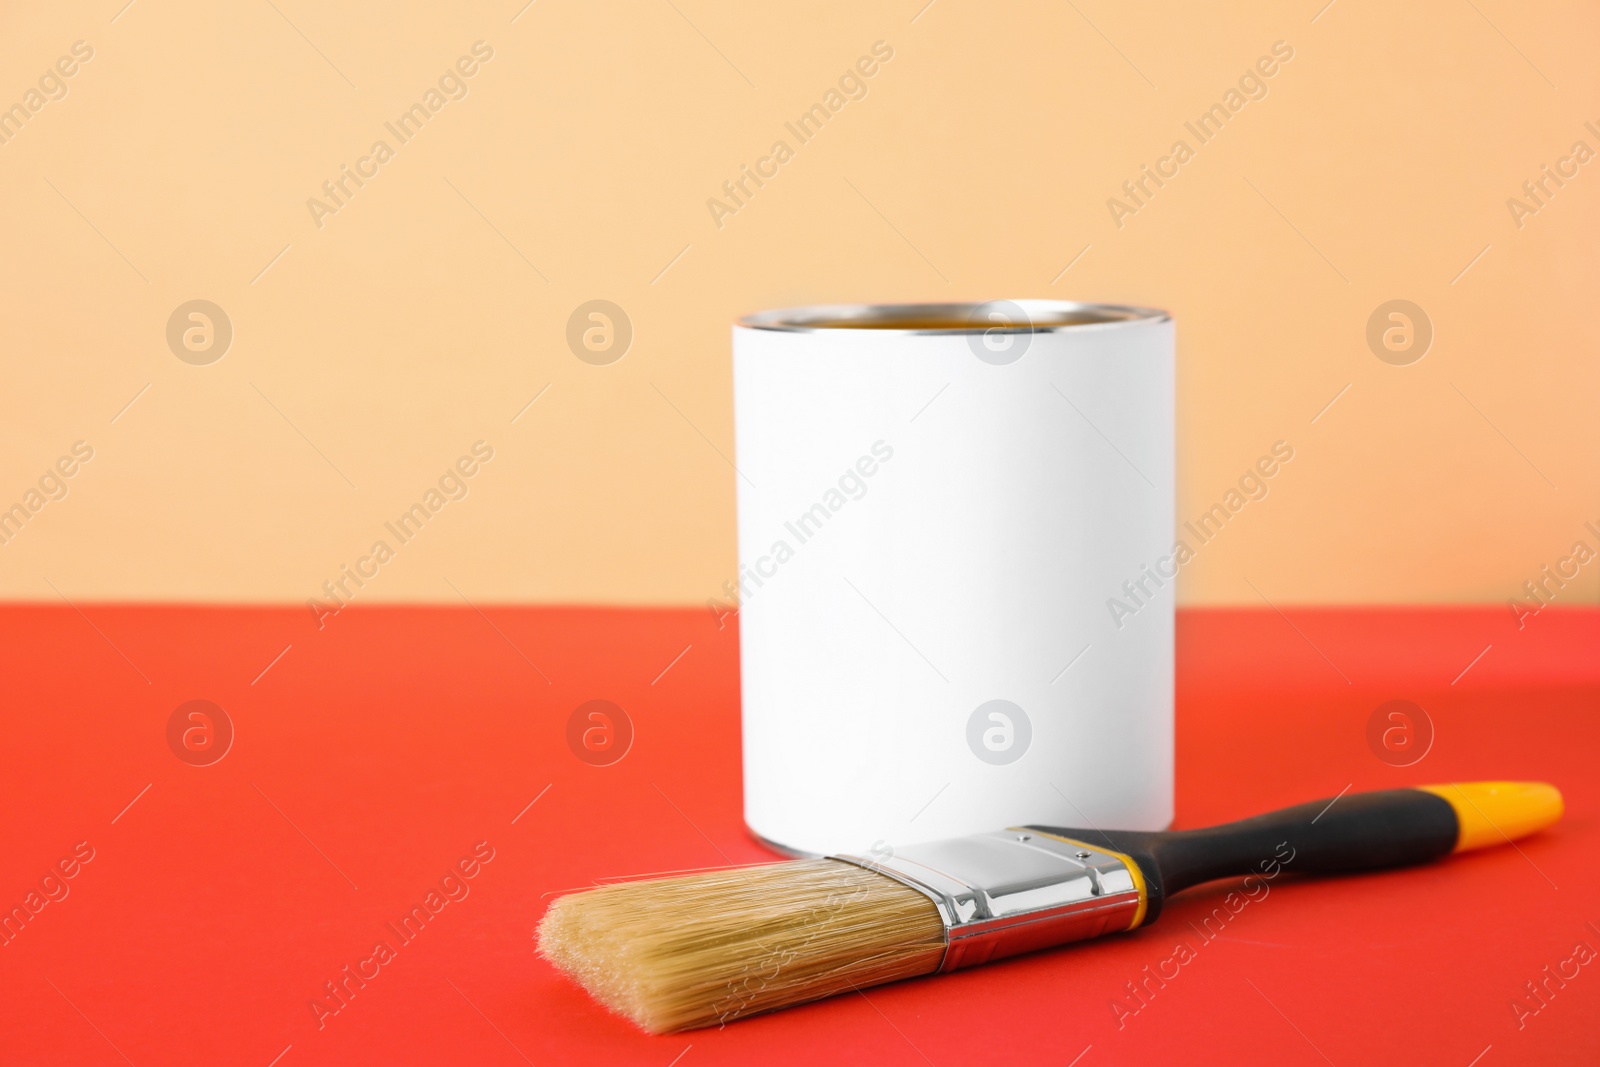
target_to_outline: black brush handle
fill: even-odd
[[[1456,847],[1459,829],[1456,811],[1444,797],[1419,789],[1400,789],[1348,795],[1303,804],[1235,822],[1196,830],[1156,832],[1121,831],[1033,826],[1027,828],[1127,854],[1137,862],[1149,888],[1145,923],[1155,919],[1166,896],[1216,878],[1254,874],[1274,876],[1282,869],[1316,874],[1355,872],[1428,862],[1446,855]]]

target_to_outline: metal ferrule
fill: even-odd
[[[1021,829],[1003,831],[908,846],[883,855],[839,855],[831,857],[883,874],[925,894],[935,904],[946,928],[947,946],[940,972],[981,964],[995,959],[1131,928],[1141,913],[1141,880],[1122,856],[1080,842]]]

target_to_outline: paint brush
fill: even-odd
[[[963,968],[1022,953],[1144,926],[1156,920],[1167,897],[1197,884],[1228,877],[1359,872],[1421,863],[1527,835],[1557,822],[1564,808],[1560,792],[1550,784],[1525,782],[1478,782],[1342,795],[1227,824],[1195,830],[1151,832],[1025,826],[865,855],[848,854],[604,886],[556,898],[538,927],[539,952],[606,1005],[654,1034],[703,1027],[900,979]]]

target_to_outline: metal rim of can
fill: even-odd
[[[1169,321],[1172,316],[1164,310],[1140,306],[1028,299],[1012,301],[952,302],[937,303],[817,305],[765,310],[736,318],[735,326],[781,332],[812,333],[859,330],[886,336],[982,334],[996,327],[980,318],[983,309],[1003,304],[1017,305],[1031,321],[1008,328],[1019,332],[1050,333],[1090,329],[1094,330]],[[950,324],[924,325],[932,320]]]

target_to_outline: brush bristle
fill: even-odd
[[[888,877],[836,860],[805,860],[600,887],[557,898],[538,928],[539,953],[577,980],[599,1001],[654,1034],[700,1027],[937,970],[945,950],[945,928],[932,902],[923,894]]]

